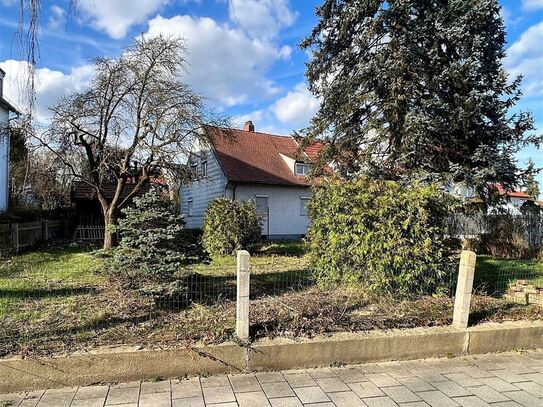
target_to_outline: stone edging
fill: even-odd
[[[54,357],[0,359],[0,393],[5,393],[44,388],[86,385],[101,382],[123,382],[137,380],[180,377],[201,374],[237,373],[248,371],[277,370],[382,361],[448,357],[525,349],[543,348],[543,321],[528,322],[524,321],[499,324],[486,324],[462,330],[449,327],[422,328],[353,334],[343,333],[324,338],[300,341],[292,341],[283,339],[258,341],[247,348],[232,343],[223,345],[161,350],[134,350],[130,348],[104,348],[85,353]]]

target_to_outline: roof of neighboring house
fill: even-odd
[[[2,106],[9,111],[10,111],[16,114],[19,114],[19,111],[9,102],[4,98],[2,97],[0,97],[0,106]]]
[[[524,192],[520,191],[511,190],[507,190],[500,184],[496,184],[495,187],[497,190],[500,196],[504,196],[520,198],[529,200],[533,200],[533,198],[529,195]]]
[[[72,200],[93,200],[97,199],[96,191],[92,186],[85,182],[79,181],[73,184],[72,192],[71,196]],[[117,184],[115,183],[108,183],[103,186],[104,194],[106,199],[109,200],[113,199]],[[121,199],[126,198],[132,191],[134,186],[133,182],[125,185],[121,193]],[[141,196],[148,192],[151,187],[151,182],[145,182],[136,196]]]
[[[307,186],[312,184],[307,177],[295,175],[287,163],[280,155],[302,162],[314,157],[318,154],[317,146],[306,152],[300,150],[300,146],[292,136],[282,136],[253,131],[232,129],[225,129],[214,127],[208,127],[207,132],[221,166],[228,180],[232,182],[273,184],[299,186]]]

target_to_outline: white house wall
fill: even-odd
[[[3,135],[0,134],[0,211],[5,211],[8,209],[9,179],[9,139]],[[4,127],[7,122],[8,118],[8,111],[0,105],[0,129],[4,128]]]
[[[186,228],[201,228],[203,224],[204,215],[209,202],[215,198],[224,196],[227,183],[226,178],[213,152],[206,150],[207,170],[208,176],[204,179],[194,182],[190,185],[181,187],[181,213],[185,215]],[[193,207],[192,216],[188,216],[188,203],[191,198]],[[200,169],[200,159],[195,160]]]
[[[307,216],[301,214],[301,198],[305,198],[312,197],[307,187],[302,187],[271,185],[247,184],[238,184],[235,190],[235,199],[239,201],[244,201],[253,200],[258,196],[268,197],[269,213],[269,239],[294,239],[306,234],[308,226],[308,220]],[[229,187],[227,197],[232,197],[232,191]]]

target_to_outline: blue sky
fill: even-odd
[[[92,74],[91,58],[104,55],[117,56],[122,48],[140,33],[180,35],[187,39],[190,68],[185,80],[209,99],[209,103],[217,110],[233,117],[236,124],[252,118],[257,129],[284,134],[303,127],[318,107],[318,103],[307,90],[304,79],[305,64],[309,56],[297,46],[301,38],[309,33],[316,21],[313,10],[321,1],[258,0],[78,0],[77,10],[70,12],[69,0],[42,0],[39,39],[38,86],[38,115],[45,120],[48,114],[46,107],[53,105],[64,93],[84,88]],[[538,131],[543,132],[543,0],[501,0],[508,36],[508,56],[504,64],[511,74],[525,74],[523,89],[525,96],[517,108],[534,112]],[[19,0],[0,0],[0,66],[9,73],[5,93],[15,103],[20,102],[21,84],[26,64],[21,61],[16,35],[19,18]],[[530,157],[543,168],[543,155],[531,147],[518,155],[522,164]],[[543,186],[543,173],[538,177]]]

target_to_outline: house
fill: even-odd
[[[312,183],[306,176],[310,169],[310,161],[318,152],[318,145],[303,151],[294,137],[269,134],[255,131],[252,121],[247,121],[243,130],[224,129],[209,126],[205,130],[209,139],[209,145],[194,145],[187,164],[193,172],[200,174],[195,180],[181,187],[181,211],[185,216],[187,228],[202,228],[205,212],[210,201],[216,198],[221,197],[242,201],[253,200],[262,218],[262,235],[269,239],[297,239],[306,234],[308,226],[308,222],[306,205],[311,197],[310,187]]]
[[[9,195],[9,147],[10,143],[9,136],[6,131],[9,120],[10,113],[18,114],[18,111],[6,99],[3,94],[3,85],[5,73],[0,67],[0,211],[5,211],[8,209]]]

